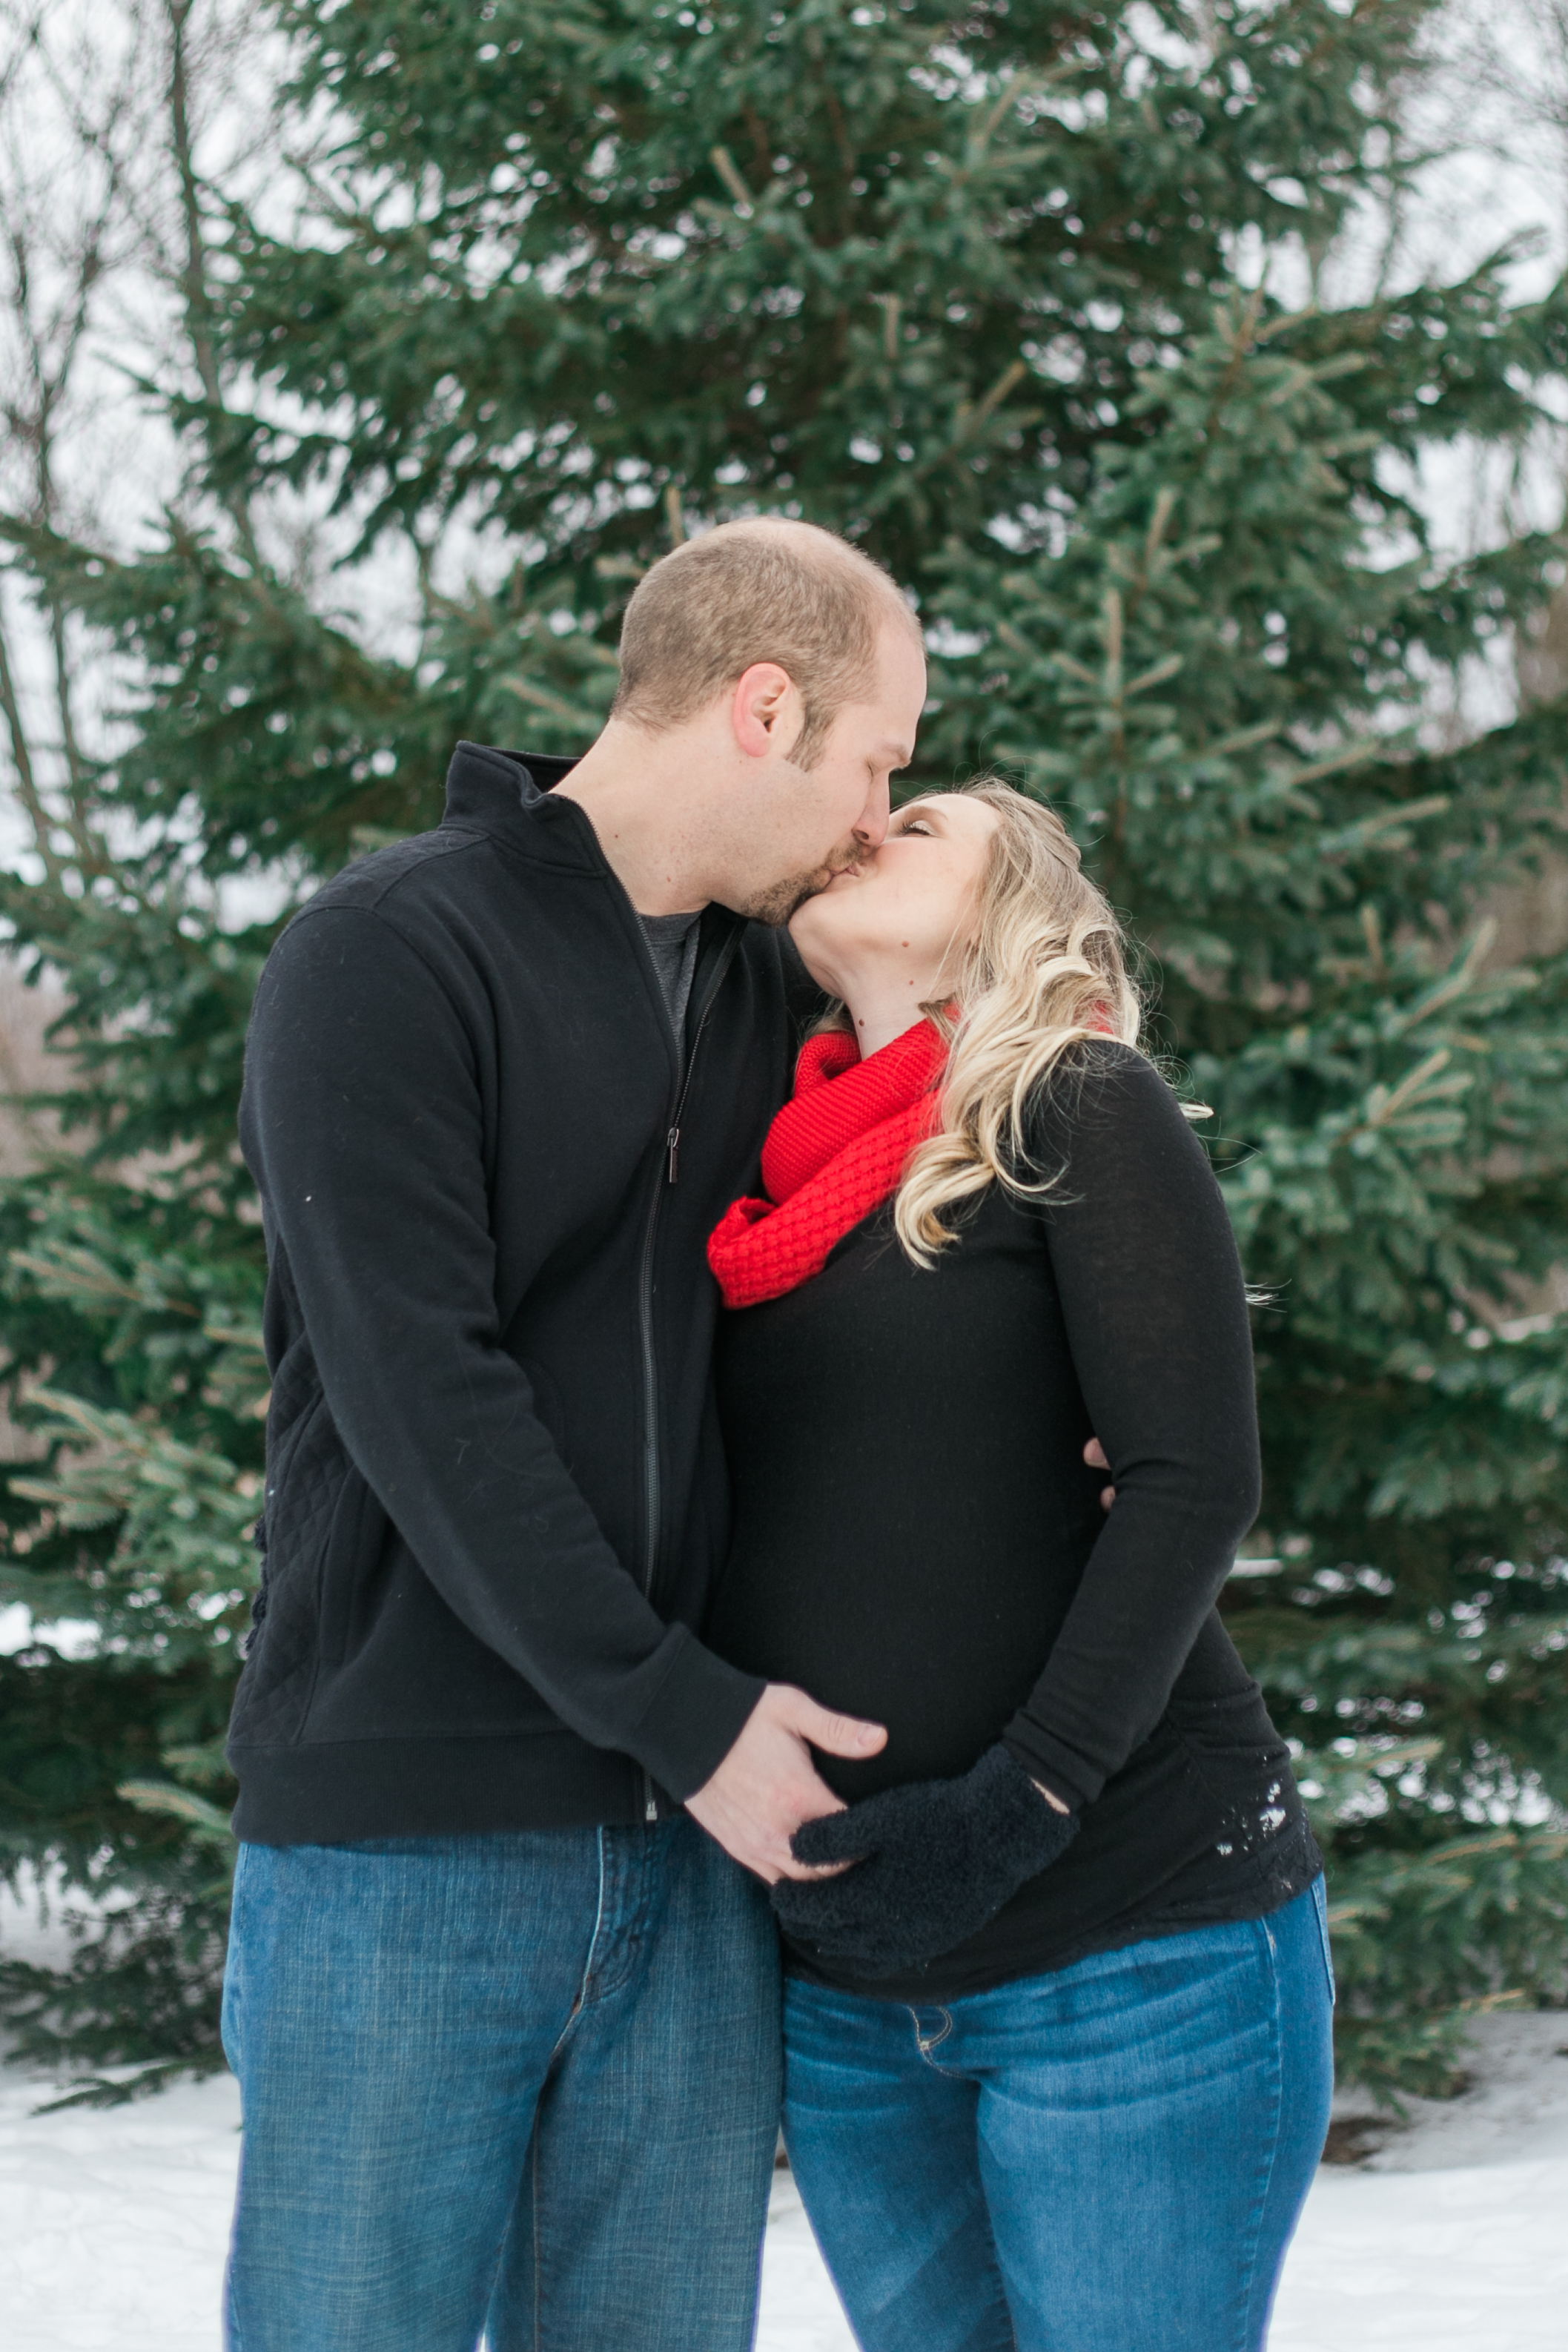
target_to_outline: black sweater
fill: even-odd
[[[230,1732],[240,1837],[272,1843],[643,1820],[703,1783],[732,1744],[759,1688],[695,1638],[727,1535],[727,1488],[709,1374],[716,1295],[704,1261],[705,1237],[730,1199],[754,1183],[759,1139],[787,1087],[793,1035],[780,936],[713,908],[704,916],[683,1045],[674,1034],[638,919],[580,807],[542,794],[519,758],[465,745],[454,759],[442,828],[353,865],[314,897],[281,936],[258,987],[247,1048],[241,1140],[262,1198],[269,1265],[265,1331],[271,1371],[263,1587]],[[547,785],[570,763],[533,762]]]
[[[713,1646],[747,1672],[800,1684],[822,1703],[887,1723],[888,1747],[869,1763],[821,1762],[825,1777],[849,1800],[894,1783],[961,1774],[997,1739],[1083,1813],[1081,1833],[1057,1865],[1024,1887],[983,1932],[913,1979],[866,1980],[864,1990],[921,2001],[953,1997],[1150,1935],[1268,1911],[1305,1886],[1320,1867],[1280,1739],[1214,1609],[1260,1496],[1248,1309],[1234,1241],[1207,1158],[1158,1073],[1124,1046],[1095,1046],[1036,1110],[1031,1150],[1060,1184],[1045,1207],[1025,1206],[995,1186],[932,1272],[910,1265],[882,1211],[841,1242],[821,1274],[779,1299],[723,1318],[718,1391],[737,1510],[733,1547],[708,1631]],[[1118,1495],[1107,1517],[1081,1451],[1092,1432],[1103,1442]],[[853,1985],[852,1969],[797,1958],[809,1973]]]

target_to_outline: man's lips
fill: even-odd
[[[874,857],[873,852],[847,862],[830,862],[817,869],[811,878],[805,903],[812,898],[825,894],[839,881],[843,879],[859,880],[863,878]]]

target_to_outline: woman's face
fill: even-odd
[[[915,1002],[926,1002],[970,935],[979,887],[998,819],[989,805],[965,795],[949,793],[910,803],[894,814],[883,845],[800,907],[789,923],[790,933],[814,979],[839,996],[853,995],[852,981],[874,971],[879,978],[897,977],[915,991]]]

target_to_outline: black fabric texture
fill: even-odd
[[[779,1880],[771,1890],[774,1907],[787,1933],[818,1957],[856,1963],[867,1976],[877,1977],[919,1969],[980,1931],[1024,1882],[1045,1871],[1065,1852],[1079,1829],[1076,1816],[1056,1811],[1008,1748],[998,1742],[962,1778],[896,1787],[801,1827],[791,1842],[797,1860],[814,1864],[850,1862],[853,1867],[831,1878],[814,1881]]]
[[[992,1186],[931,1271],[910,1265],[883,1209],[842,1240],[820,1275],[781,1297],[722,1318],[717,1386],[736,1501],[734,1542],[706,1633],[717,1653],[751,1674],[800,1685],[823,1704],[886,1724],[886,1748],[863,1762],[821,1757],[821,1774],[848,1802],[909,1782],[961,1778],[1000,1739],[1027,1772],[1082,1813],[1080,1835],[1047,1873],[1025,1882],[982,1930],[904,1979],[878,1979],[798,1948],[794,1965],[825,1980],[917,2000],[954,1997],[1154,1934],[1269,1912],[1301,1891],[1321,1868],[1279,1737],[1215,1607],[1260,1496],[1249,1317],[1234,1237],[1206,1155],[1163,1078],[1142,1056],[1109,1042],[1090,1046],[1032,1108],[1030,1152],[1055,1189],[1037,1205]],[[1094,1433],[1105,1446],[1118,1498],[1107,1516],[1081,1450]]]
[[[702,916],[685,1037],[674,1034],[639,920],[581,809],[548,791],[570,766],[467,745],[454,757],[442,827],[352,864],[309,901],[279,938],[258,985],[247,1047],[240,1137],[261,1197],[269,1265],[264,1330],[271,1376],[261,1596],[230,1728],[240,1837],[272,1843],[647,1820],[704,1782],[734,1741],[761,1687],[697,1638],[728,1525],[728,1489],[709,1372],[717,1295],[705,1267],[705,1237],[735,1194],[756,1187],[759,1140],[789,1083],[798,1028],[789,996],[804,980],[786,938],[713,907]]]

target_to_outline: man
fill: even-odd
[[[242,2087],[246,2136],[228,2290],[235,2352],[471,2352],[484,2328],[491,2352],[738,2352],[749,2343],[778,2105],[777,1959],[763,1882],[799,1872],[789,1841],[801,1821],[835,1809],[809,1749],[864,1756],[884,1735],[733,1671],[696,1638],[726,1537],[727,1487],[707,1376],[715,1307],[704,1242],[730,1199],[747,1191],[796,1045],[779,926],[803,897],[879,845],[925,693],[919,630],[884,574],[841,541],[801,524],[756,521],[709,532],[652,569],[628,607],[612,719],[579,763],[458,748],[441,829],[355,864],[311,899],[278,941],[256,997],[240,1129],[267,1221],[270,1409],[263,1586],[228,1750],[242,1790],[225,2041]]]

